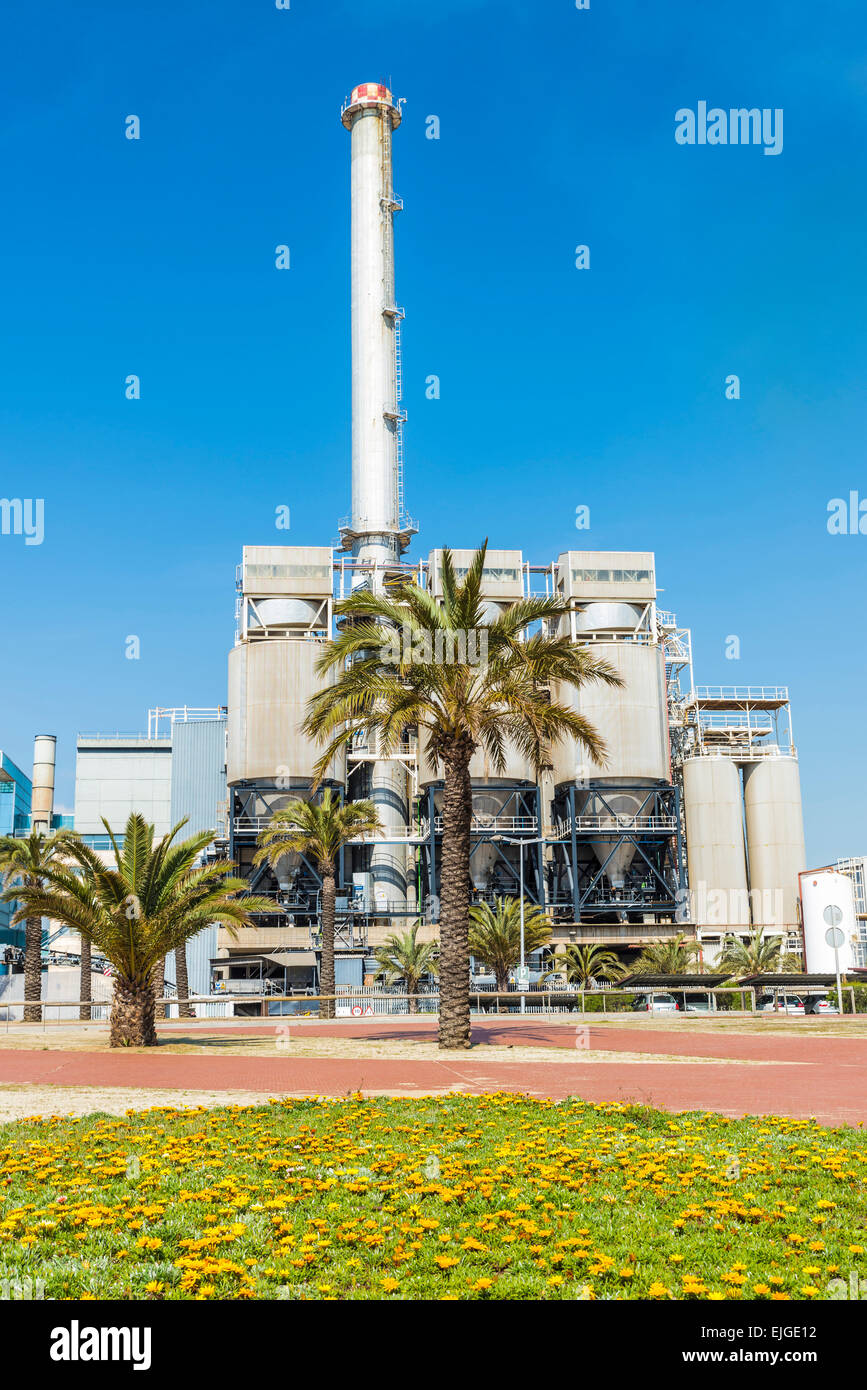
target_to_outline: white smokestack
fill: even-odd
[[[34,829],[40,829],[46,834],[50,829],[53,815],[55,783],[56,735],[36,735],[34,742],[31,807],[31,824]]]
[[[344,529],[344,542],[360,559],[381,560],[397,559],[408,542],[408,530],[401,534],[402,491],[400,445],[404,415],[399,403],[398,324],[403,312],[395,304],[393,217],[399,207],[392,188],[392,132],[401,122],[400,107],[384,84],[368,83],[356,87],[342,113],[343,124],[351,133],[351,294],[352,374],[352,513],[350,526]]]
[[[362,563],[352,579],[381,591],[389,566],[399,559],[415,527],[402,517],[402,427],[405,416],[400,406],[399,323],[403,316],[395,301],[393,213],[400,208],[392,186],[392,132],[401,122],[400,105],[383,84],[371,83],[357,85],[342,112],[343,125],[351,132],[351,328],[352,350],[352,514],[349,526],[342,528],[343,545]],[[406,848],[400,842],[409,818],[407,773],[399,758],[371,763],[369,796],[375,803],[388,838],[398,843],[378,843],[371,847],[369,872],[375,907],[385,918],[406,908]]]

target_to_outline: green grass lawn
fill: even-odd
[[[0,1127],[0,1277],[50,1298],[217,1299],[561,1298],[822,1299],[833,1296],[834,1282],[867,1273],[867,1143],[863,1132],[783,1118],[731,1120],[712,1114],[673,1115],[633,1106],[542,1101],[497,1095],[404,1100],[285,1101],[248,1109],[155,1110],[119,1119],[101,1115],[65,1120],[29,1120]]]

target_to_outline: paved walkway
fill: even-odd
[[[19,1050],[0,1052],[0,1084],[119,1087],[253,1092],[265,1096],[293,1095],[404,1094],[505,1091],[555,1099],[578,1096],[586,1099],[644,1103],[670,1110],[710,1110],[729,1115],[774,1113],[816,1118],[824,1124],[867,1124],[867,1038],[746,1034],[587,1026],[586,1041],[592,1049],[732,1059],[725,1067],[716,1062],[581,1062],[581,1047],[576,1048],[574,1062],[517,1062],[487,1059],[481,1049],[445,1059],[292,1058],[291,1033],[344,1037],[350,1054],[352,1038],[433,1037],[434,1021],[405,1019],[364,1024],[290,1023],[290,1045],[283,1054],[250,1057],[194,1054]],[[476,1041],[564,1047],[572,1028],[517,1020],[473,1025]],[[254,1027],[169,1025],[160,1029],[164,1038],[182,1032],[223,1037],[269,1035],[280,1025],[266,1021]]]

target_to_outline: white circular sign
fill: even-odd
[[[823,910],[823,919],[830,927],[834,928],[839,926],[843,919],[843,913],[841,908],[835,904],[830,904]]]
[[[355,1017],[363,1015],[363,1009],[361,1005],[354,1005],[351,1009],[351,1015]]]
[[[828,928],[825,933],[825,938],[826,942],[829,947],[838,949],[843,946],[845,939],[845,934],[839,927],[833,926]]]

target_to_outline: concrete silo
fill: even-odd
[[[316,671],[331,625],[332,563],[331,550],[319,547],[244,547],[240,581],[241,618],[238,643],[229,655],[229,691],[227,777],[230,786],[244,782],[302,786],[312,780],[322,748],[301,730],[310,697],[321,687],[323,679]],[[345,757],[333,761],[327,779],[342,785],[345,780]]]
[[[783,939],[798,932],[798,875],[805,863],[803,819],[798,764],[792,743],[788,691],[784,686],[695,686],[688,702],[688,725],[692,732],[694,755],[683,762],[684,796],[691,898],[696,920],[705,939],[721,938],[728,929],[743,935],[763,929]]]
[[[744,834],[744,820],[740,771],[736,763],[727,757],[697,757],[685,760],[683,766],[683,784],[691,913],[689,918],[703,926],[718,926],[721,935],[728,931],[747,931],[751,923]]]
[[[799,769],[796,757],[768,757],[744,767],[744,794],[748,859],[753,921],[755,927],[773,927],[778,931],[795,933],[798,928],[798,875],[803,870],[806,860]]]

